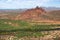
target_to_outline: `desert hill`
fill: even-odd
[[[50,17],[52,21],[53,20],[56,21],[60,21],[60,10],[53,10],[55,11],[51,11],[45,14]]]

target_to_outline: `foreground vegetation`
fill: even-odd
[[[55,29],[54,27],[60,27],[60,25],[58,24],[51,25],[53,24],[49,25],[43,25],[45,24],[41,25],[37,24],[32,24],[28,22],[19,20],[10,20],[4,19],[0,19],[0,35],[4,35],[2,34],[6,35],[4,34],[13,35],[14,35],[18,37],[31,36],[36,36],[34,37],[39,36],[43,36],[47,34],[42,34],[41,31],[47,31]]]

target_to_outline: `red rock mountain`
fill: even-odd
[[[40,18],[47,12],[43,9],[44,8],[38,7],[30,9],[29,9],[24,12],[20,13],[22,14],[17,15],[16,20],[40,20],[44,18]]]

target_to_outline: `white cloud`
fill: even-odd
[[[29,7],[27,8],[38,6],[42,6],[51,2],[52,1],[59,1],[57,0],[6,0],[6,2],[0,2],[0,8],[26,8]],[[3,0],[3,1],[4,1],[5,0]]]
[[[12,0],[7,0],[7,2],[12,2]]]

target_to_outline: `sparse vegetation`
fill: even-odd
[[[37,37],[46,35],[46,34],[42,34],[41,31],[47,30],[47,31],[51,29],[55,29],[53,28],[57,26],[58,28],[60,25],[59,24],[55,25],[56,24],[52,25],[53,24],[49,25],[46,25],[42,24],[44,25],[34,24],[33,25],[28,22],[19,20],[10,20],[4,19],[0,19],[1,23],[0,21],[0,33],[1,31],[0,35],[4,34],[5,35],[6,34],[11,35],[9,34],[19,37],[29,36],[28,37],[30,36],[31,37],[35,36],[33,37]],[[12,26],[12,24],[18,24],[18,26],[14,26],[16,25]],[[47,34],[47,35],[48,35],[49,34]]]

